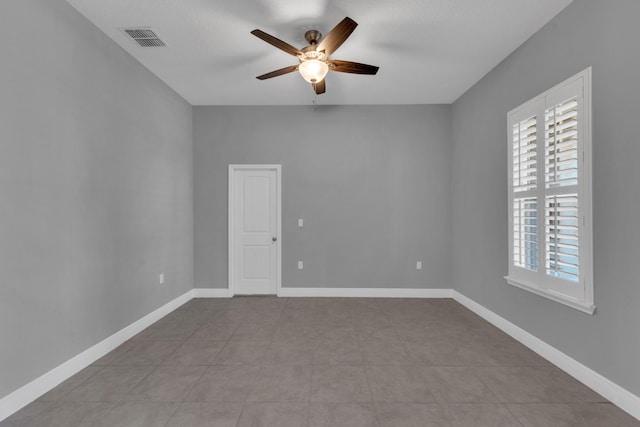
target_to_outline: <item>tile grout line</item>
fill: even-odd
[[[212,357],[208,365],[200,365],[202,366],[206,366],[196,381],[193,383],[180,402],[176,402],[177,404],[172,413],[165,424],[165,427],[169,424],[174,417],[179,408],[186,402],[189,402],[186,400],[191,392],[209,370],[212,365],[211,364],[215,359],[217,355],[221,352],[231,338],[229,337],[218,351]],[[184,344],[188,343],[191,338],[201,328],[209,323],[209,321],[206,321],[193,331],[171,354],[164,359],[165,361],[179,350]],[[216,340],[207,340],[203,342],[211,342]],[[199,341],[192,341],[193,342],[201,342]],[[188,364],[183,366],[189,366]]]
[[[502,404],[505,408],[522,427],[526,427],[518,416],[515,415],[508,406],[507,404],[503,403]]]
[[[313,386],[313,375],[315,367],[314,361],[315,361],[316,338],[314,338],[314,342],[312,346],[312,350],[310,367],[309,390],[308,398],[307,421],[307,427],[309,427],[311,416],[310,418],[312,400]],[[287,304],[290,303],[288,299]]]
[[[493,396],[498,404],[505,408],[512,417],[523,427],[526,427],[522,423],[520,419],[514,414],[511,411],[508,407],[506,402],[502,402],[500,398],[496,394],[485,382],[478,374],[476,370],[478,366],[472,366],[471,368],[473,374],[480,382]]]
[[[182,403],[177,401],[175,407],[170,415],[164,425],[164,427],[167,427],[175,415],[178,410],[181,406]]]
[[[378,405],[376,401],[375,400],[369,377],[369,373],[367,371],[367,366],[363,365],[364,372],[367,383],[371,397],[371,405],[373,406],[373,410],[375,415],[375,419],[377,424],[380,424],[380,421],[378,411]]]
[[[210,367],[210,365],[203,370],[203,371],[199,378],[196,380],[185,394],[180,404],[187,402],[187,400],[186,400],[191,392],[204,376],[206,374]]]

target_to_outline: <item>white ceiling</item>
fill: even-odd
[[[264,81],[257,80],[255,76],[296,63],[297,59],[279,50],[250,34],[251,30],[258,28],[297,47],[305,46],[304,31],[318,28],[324,35],[347,15],[359,23],[358,28],[331,58],[377,65],[381,69],[375,77],[332,72],[326,77],[327,93],[319,96],[317,102],[324,105],[355,104],[418,104],[451,103],[573,0],[204,0],[66,0],[129,53],[193,105],[291,105],[312,104],[314,94],[311,87],[297,72]],[[167,43],[167,48],[141,48],[121,31],[122,27],[150,27]]]

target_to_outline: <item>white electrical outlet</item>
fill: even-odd
[[[159,276],[159,284],[164,284],[164,273],[161,273]]]
[[[304,222],[303,219],[298,219],[298,227],[303,227]]]
[[[422,263],[421,261],[417,261],[416,265],[416,269],[419,270],[423,269],[422,268]]]
[[[303,261],[298,261],[298,269],[302,270],[303,268]]]

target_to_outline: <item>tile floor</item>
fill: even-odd
[[[546,427],[564,426],[609,427],[640,426],[636,420],[451,299],[369,299],[240,297],[229,299],[194,299],[0,424],[1,427],[18,426],[247,427],[330,426],[427,427],[431,426]]]

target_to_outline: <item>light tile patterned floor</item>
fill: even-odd
[[[229,299],[194,299],[0,424],[1,427],[18,426],[247,427],[410,426],[483,427],[577,427],[640,426],[638,422],[606,400],[452,300],[240,297]]]

